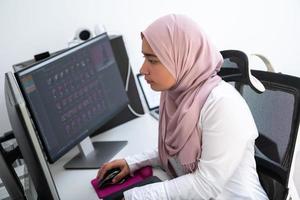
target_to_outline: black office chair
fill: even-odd
[[[247,56],[238,50],[239,57],[235,51],[224,51],[222,54],[225,60],[224,65],[218,75],[223,76],[225,81],[230,81],[242,95],[248,104],[253,116],[259,132],[259,136],[255,143],[255,156],[259,178],[262,185],[270,199],[278,200],[282,200],[287,198],[289,191],[289,177],[294,154],[297,137],[297,133],[299,128],[300,110],[300,78],[282,74],[255,70],[251,70],[251,74],[263,83],[265,90],[261,95],[254,89],[249,80],[248,75],[242,73],[248,62]]]

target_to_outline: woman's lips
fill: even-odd
[[[148,84],[150,84],[154,81],[152,81],[145,79]]]

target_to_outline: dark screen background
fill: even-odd
[[[40,65],[34,70],[30,69],[20,72],[18,79],[33,116],[38,127],[39,133],[46,148],[49,159],[53,162],[63,155],[67,151],[106,122],[113,117],[127,105],[128,100],[117,65],[115,61],[108,37],[106,36],[91,40],[94,41],[87,45],[80,45],[76,51],[72,52],[67,51],[63,53],[64,56],[60,58],[57,56]]]

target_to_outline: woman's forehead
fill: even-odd
[[[154,52],[145,38],[145,36],[142,40],[142,52],[144,55],[149,54],[149,56],[156,56]]]

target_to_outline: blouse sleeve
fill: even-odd
[[[202,111],[200,117],[200,126],[202,129],[202,149],[201,158],[198,163],[198,167],[195,172],[178,177],[174,179],[131,189],[123,194],[126,200],[151,199],[205,199],[216,198],[222,191],[226,183],[230,178],[240,163],[249,142],[254,142],[250,138],[257,133],[256,127],[251,114],[247,105],[243,100],[231,98],[223,98],[209,104]]]
[[[125,159],[129,167],[131,175],[132,173],[138,169],[139,169],[146,166],[156,166],[160,165],[158,154],[158,149],[156,148],[152,150],[151,150],[138,154],[131,156],[125,157]]]

